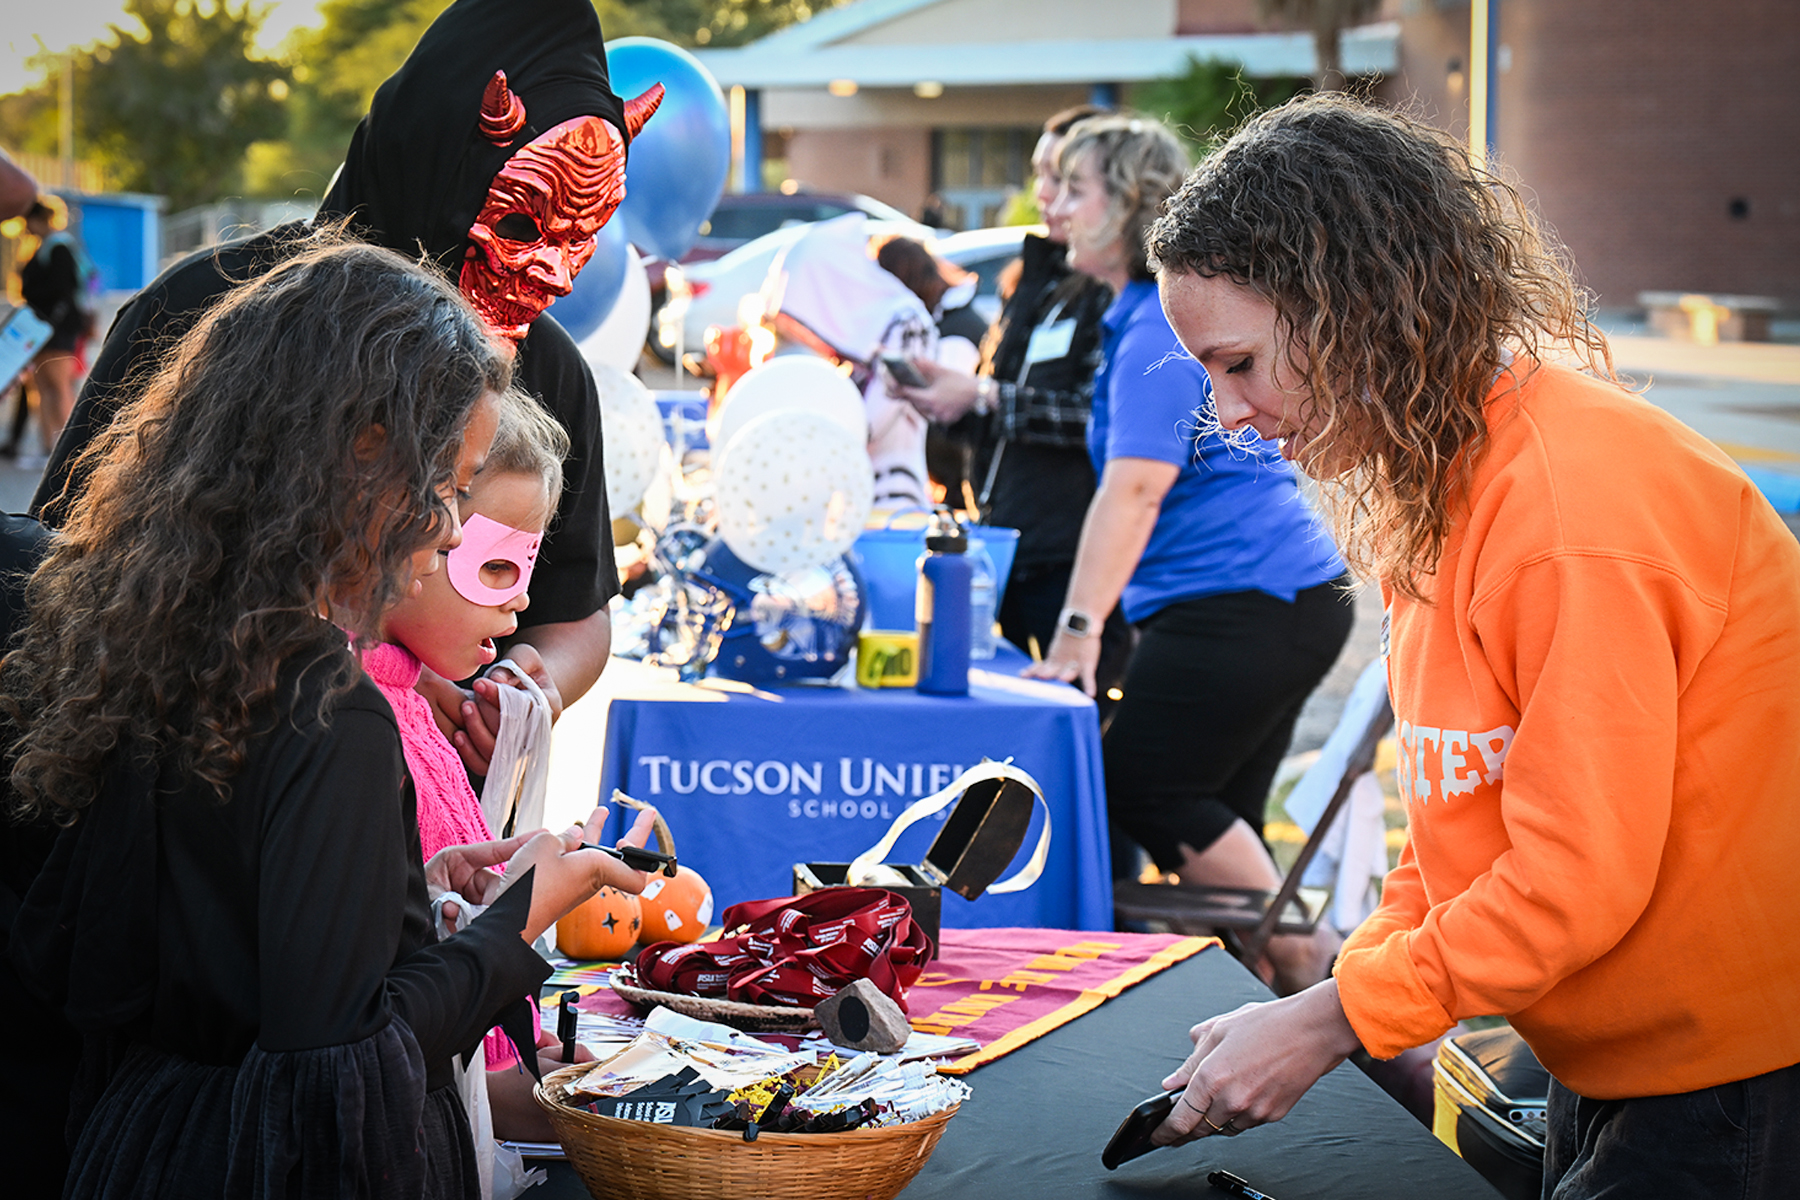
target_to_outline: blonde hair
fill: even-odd
[[[1289,359],[1306,386],[1299,417],[1316,429],[1317,460],[1353,463],[1321,489],[1345,557],[1359,574],[1387,581],[1414,600],[1423,597],[1419,581],[1435,572],[1454,515],[1487,442],[1486,398],[1513,355],[1529,370],[1546,348],[1566,348],[1588,371],[1616,381],[1605,337],[1587,320],[1588,302],[1556,246],[1509,182],[1473,166],[1465,150],[1445,133],[1337,93],[1304,97],[1256,116],[1193,172],[1150,233],[1150,252],[1159,271],[1227,278],[1267,298],[1287,334]]]
[[[563,464],[571,450],[570,437],[559,421],[530,395],[514,386],[501,395],[496,433],[484,467],[484,473],[530,475],[542,478],[548,499],[547,514],[554,514],[560,501],[563,485]]]
[[[1095,169],[1108,196],[1108,220],[1101,233],[1103,242],[1117,235],[1127,249],[1127,271],[1133,281],[1152,278],[1145,244],[1147,231],[1156,219],[1166,199],[1178,189],[1191,164],[1184,146],[1170,130],[1154,119],[1138,115],[1111,114],[1079,120],[1069,130],[1057,154],[1057,170],[1066,179],[1082,156],[1093,153]]]

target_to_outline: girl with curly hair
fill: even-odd
[[[1777,1196],[1800,1186],[1800,1143],[1787,1123],[1800,1104],[1800,950],[1789,909],[1800,824],[1800,545],[1724,453],[1620,386],[1571,276],[1510,185],[1475,168],[1454,141],[1403,117],[1337,96],[1306,98],[1257,117],[1190,176],[1150,235],[1164,306],[1184,345],[1213,373],[1218,424],[1283,440],[1283,454],[1321,482],[1349,560],[1384,589],[1384,639],[1411,837],[1375,914],[1347,939],[1333,978],[1302,993],[1196,1024],[1193,1054],[1166,1082],[1186,1089],[1159,1139],[1234,1132],[1281,1117],[1319,1076],[1360,1047],[1383,1059],[1437,1038],[1464,1016],[1505,1015],[1552,1074],[1544,1195]]]
[[[1144,247],[1145,232],[1188,169],[1187,154],[1169,131],[1150,119],[1121,115],[1091,118],[1074,125],[1059,153],[1062,182],[1049,213],[1067,227],[1070,266],[1111,286],[1116,297],[1102,319],[1104,359],[1096,377],[1087,446],[1100,484],[1087,513],[1056,632],[1043,660],[1027,673],[1078,683],[1093,696],[1104,623],[1116,605],[1137,631],[1139,641],[1103,742],[1110,820],[1183,883],[1276,891],[1282,877],[1262,839],[1265,802],[1303,704],[1339,654],[1353,623],[1343,564],[1272,444],[1242,444],[1196,424],[1211,385],[1206,372],[1183,353],[1160,307]],[[1315,983],[1326,975],[1338,938],[1323,926],[1314,933],[1274,936],[1259,968],[1284,994]]]
[[[0,706],[19,733],[11,748],[19,819],[64,826],[16,918],[9,947],[20,976],[85,1035],[69,1120],[74,1163],[64,1195],[475,1196],[473,1145],[451,1081],[451,1062],[549,973],[529,944],[554,918],[606,882],[637,891],[643,877],[595,850],[572,852],[551,835],[446,850],[422,871],[414,797],[392,711],[360,667],[358,649],[380,641],[386,610],[419,587],[461,537],[455,504],[486,456],[511,363],[453,287],[387,250],[330,244],[304,249],[219,301],[82,457],[90,487],[27,588],[28,626],[0,669]],[[464,931],[439,943],[427,909],[427,881],[492,905]],[[517,851],[503,882],[490,870]]]

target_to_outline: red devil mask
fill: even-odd
[[[626,136],[602,117],[583,116],[561,123],[518,149],[494,177],[484,204],[468,232],[470,243],[458,282],[462,293],[499,334],[515,341],[524,338],[532,321],[557,297],[569,294],[574,277],[594,254],[596,232],[610,219],[625,196]],[[527,122],[523,101],[509,90],[504,73],[497,71],[486,90],[480,122],[483,136],[506,145]],[[633,138],[662,100],[663,87],[656,85],[624,106],[627,134]]]

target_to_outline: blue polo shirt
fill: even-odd
[[[1291,602],[1299,591],[1334,579],[1345,570],[1329,536],[1300,492],[1291,465],[1281,458],[1277,443],[1257,439],[1244,446],[1228,442],[1215,431],[1201,436],[1199,417],[1212,406],[1211,382],[1204,368],[1181,347],[1162,310],[1154,281],[1134,281],[1117,298],[1104,316],[1103,362],[1097,374],[1087,448],[1098,473],[1110,459],[1125,457],[1157,460],[1179,466],[1180,473],[1164,500],[1148,545],[1120,600],[1127,619],[1135,624],[1174,602],[1214,594],[1257,589]]]

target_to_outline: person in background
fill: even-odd
[[[1281,1118],[1319,1077],[1360,1046],[1383,1060],[1438,1036],[1461,1017],[1504,1015],[1551,1074],[1542,1195],[1550,1200],[1635,1196],[1769,1200],[1800,1194],[1800,948],[1791,913],[1800,835],[1800,546],[1753,484],[1719,448],[1619,386],[1583,295],[1512,185],[1476,167],[1451,136],[1334,93],[1296,101],[1253,119],[1190,177],[1150,235],[1165,307],[1185,346],[1215,375],[1217,424],[1282,440],[1283,454],[1321,482],[1348,557],[1384,590],[1384,642],[1410,836],[1375,913],[1346,940],[1333,978],[1297,995],[1198,1022],[1189,1058],[1163,1085],[1185,1088],[1157,1141],[1231,1133]]]
[[[1109,814],[1162,868],[1188,883],[1276,891],[1282,877],[1260,835],[1270,787],[1302,706],[1347,640],[1353,617],[1345,569],[1274,443],[1222,436],[1206,427],[1211,385],[1207,371],[1182,351],[1163,315],[1144,249],[1144,233],[1187,170],[1186,153],[1171,132],[1149,118],[1121,115],[1089,119],[1075,126],[1059,152],[1062,184],[1050,210],[1068,229],[1071,266],[1110,285],[1116,298],[1104,317],[1104,364],[1096,380],[1088,445],[1100,482],[1085,521],[1059,624],[1046,656],[1026,673],[1095,690],[1099,628],[1117,606],[1138,630],[1139,642],[1103,746]],[[1291,992],[1325,977],[1338,939],[1323,925],[1315,934],[1272,937],[1265,969],[1278,991]]]
[[[46,465],[48,449],[54,446],[75,405],[75,380],[80,371],[82,352],[95,319],[87,304],[85,282],[91,270],[81,249],[66,229],[67,209],[55,196],[40,196],[25,214],[26,229],[39,243],[34,255],[20,268],[21,294],[32,311],[53,330],[33,361],[33,377],[38,396],[39,427],[44,454],[19,458],[22,469],[37,470]]]
[[[935,362],[951,371],[972,372],[980,360],[980,347],[988,328],[972,307],[978,282],[977,277],[933,255],[926,246],[914,239],[895,235],[880,242],[875,261],[913,291],[930,311],[939,333]],[[927,429],[926,452],[927,467],[933,481],[943,487],[951,507],[975,509],[974,497],[969,489],[969,462],[972,448],[967,430],[952,430],[935,421]]]
[[[1047,650],[1053,637],[1097,475],[1085,448],[1094,376],[1100,358],[1101,319],[1113,297],[1108,285],[1069,269],[1066,226],[1049,211],[1060,183],[1056,155],[1073,125],[1106,110],[1081,105],[1050,117],[1033,153],[1035,199],[1046,221],[1045,235],[1026,234],[1017,271],[997,322],[983,339],[983,361],[978,374],[950,370],[935,362],[915,362],[930,386],[899,391],[933,421],[949,426],[974,444],[970,476],[984,523],[1019,530],[1019,541],[999,616],[1002,634],[1019,648]],[[1104,623],[1096,686],[1103,716],[1109,714],[1130,653],[1131,631],[1121,612]]]

